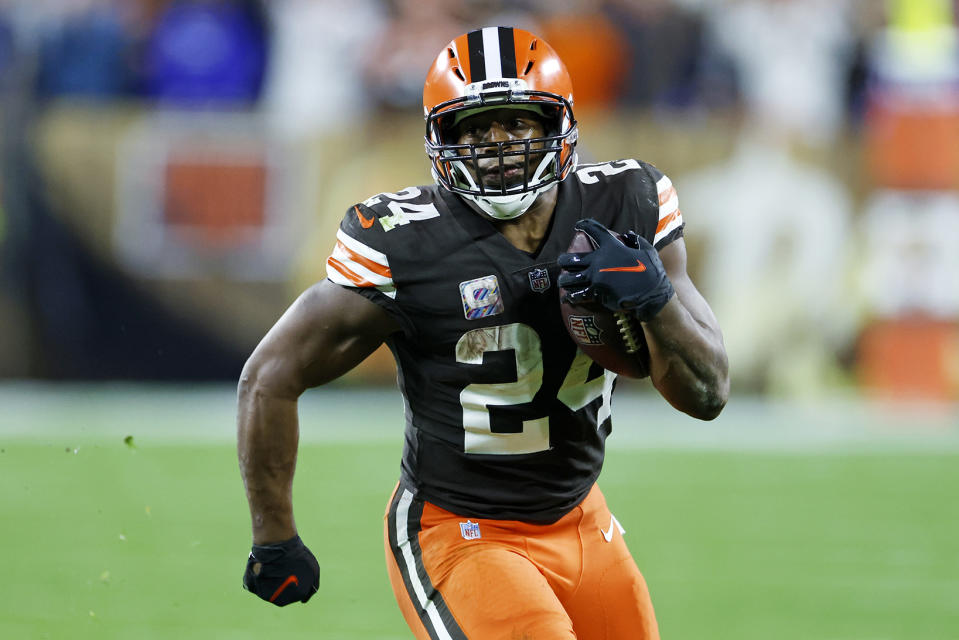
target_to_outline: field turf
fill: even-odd
[[[0,589],[0,638],[274,638],[387,639],[411,637],[392,599],[383,564],[382,512],[397,475],[402,419],[397,392],[316,392],[303,403],[303,438],[295,489],[298,527],[322,564],[321,590],[309,604],[276,609],[240,589],[240,580],[249,543],[248,514],[235,459],[232,393],[228,388],[201,390],[0,386],[0,527],[4,569]],[[761,403],[732,404],[718,421],[704,425],[675,415],[651,395],[614,402],[616,426],[600,484],[650,585],[664,639],[931,639],[959,637],[959,423],[954,407],[920,414],[852,406],[770,409]]]

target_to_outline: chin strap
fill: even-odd
[[[538,196],[552,187],[557,181],[552,181],[524,192],[485,196],[472,194],[459,194],[476,204],[484,213],[498,220],[509,220],[518,217],[526,212],[532,205]],[[542,176],[553,162],[558,152],[552,152],[545,155],[534,172],[531,182],[538,182],[542,180]],[[453,166],[463,182],[472,190],[478,190],[479,188],[472,176],[462,162],[455,162]]]
[[[531,191],[515,196],[477,196],[460,194],[465,198],[474,203],[478,208],[491,217],[500,220],[508,220],[517,218],[526,212],[533,204],[542,191]]]

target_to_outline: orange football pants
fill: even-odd
[[[393,591],[409,627],[419,640],[620,640],[652,640],[660,637],[647,586],[624,541],[622,528],[612,515],[599,488],[595,484],[586,498],[560,520],[550,525],[461,517],[415,497],[411,490],[400,484],[391,498],[385,518],[386,562]]]

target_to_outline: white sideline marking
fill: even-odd
[[[611,449],[693,449],[743,451],[842,451],[851,449],[872,451],[959,452],[959,405],[876,404],[858,400],[836,399],[813,403],[772,402],[758,398],[733,398],[721,416],[712,422],[699,422],[676,411],[655,394],[621,389],[612,399],[614,431],[608,442]],[[235,443],[236,396],[233,385],[190,386],[76,385],[7,382],[0,385],[0,438],[39,441],[60,437],[76,441],[134,437],[135,442],[206,443]],[[405,421],[402,397],[395,388],[373,389],[341,385],[308,391],[300,401],[301,443],[395,443],[399,453]]]

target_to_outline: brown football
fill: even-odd
[[[650,354],[640,322],[627,313],[610,311],[597,302],[572,304],[565,301],[566,291],[559,287],[560,304],[563,322],[571,338],[578,347],[596,363],[608,370],[630,378],[643,378],[649,375]],[[587,253],[595,249],[592,239],[583,231],[576,231],[567,251],[571,253]]]

